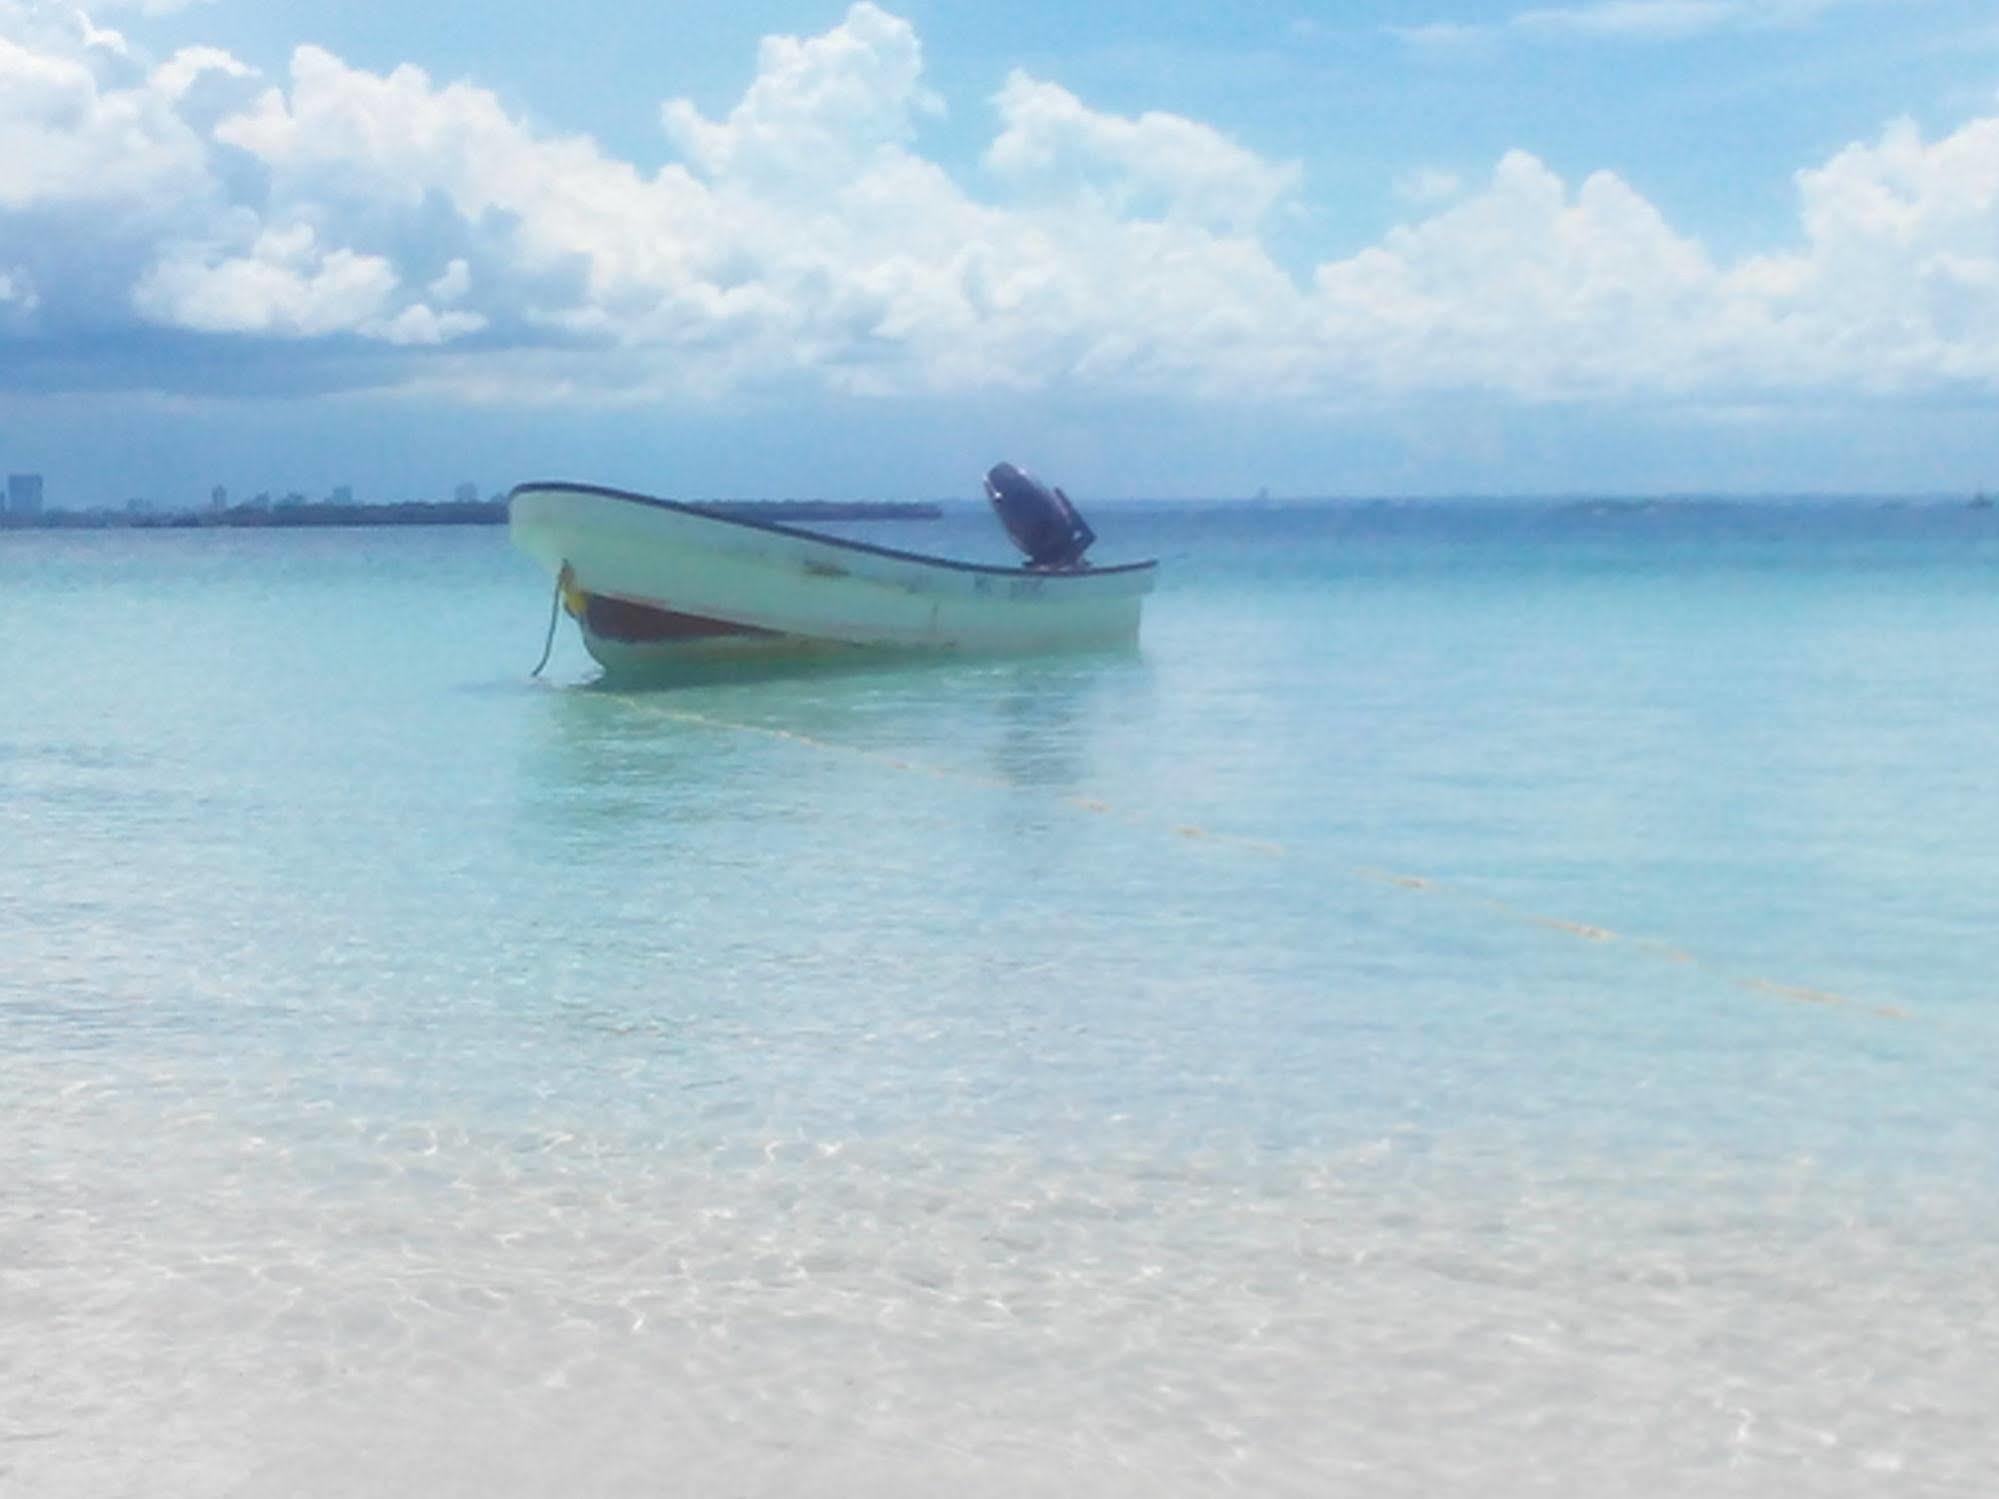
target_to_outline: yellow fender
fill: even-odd
[[[557,587],[566,610],[574,618],[580,620],[585,616],[589,596],[578,586],[571,566],[565,561],[558,572]]]

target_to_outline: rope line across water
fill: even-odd
[[[1741,991],[1788,1003],[1846,1009],[1887,1020],[1908,1021],[1911,1014],[1899,1006],[1856,999],[1839,993],[1734,973],[1673,943],[1524,909],[1475,889],[1432,877],[1357,865],[1337,867],[1343,876],[1385,888],[1457,901],[1508,922],[1560,934],[1591,944],[1619,947],[1656,961],[1701,971]],[[942,767],[790,730],[622,698],[625,707],[668,720],[714,731],[755,735],[876,764],[897,772],[1018,794],[1029,794],[1032,790],[1009,778]],[[1140,829],[1274,859],[1293,860],[1297,855],[1284,843],[1213,830],[1194,824],[1172,824],[1123,810],[1099,799],[1065,793],[1055,799],[1079,812],[1116,821]]]

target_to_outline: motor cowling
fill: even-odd
[[[1086,566],[1082,558],[1096,536],[1061,489],[1048,487],[1011,462],[1001,462],[988,471],[983,485],[1001,523],[1027,559],[1029,567],[1040,569],[1062,569]]]

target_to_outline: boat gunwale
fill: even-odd
[[[777,522],[720,514],[699,504],[665,499],[598,485],[566,481],[544,480],[519,483],[507,494],[510,516],[514,499],[526,493],[567,491],[674,512],[713,522],[809,541],[840,549],[961,572],[1020,579],[1079,580],[1156,570],[1157,559],[1070,570],[1043,570],[978,563],[917,553],[829,535]]]

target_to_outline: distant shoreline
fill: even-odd
[[[35,515],[0,514],[0,529],[23,530],[190,529],[260,529],[461,525],[502,525],[508,520],[505,500],[345,504],[317,503],[236,506],[210,510],[159,512],[48,510]],[[930,520],[942,517],[942,507],[934,502],[780,500],[772,501],[688,501],[697,508],[722,516],[782,521]]]
[[[1248,513],[1264,508],[1320,507],[1353,512],[1396,510],[1415,512],[1505,510],[1599,519],[1739,511],[1841,509],[1993,511],[1995,499],[1982,490],[1969,497],[1944,493],[1897,495],[1842,494],[1605,496],[1301,497],[1222,500],[1161,501],[1101,496],[1090,503],[1113,510],[1122,505],[1238,506]],[[30,516],[0,510],[0,531],[366,528],[409,526],[498,526],[507,522],[507,501],[484,501],[411,501],[356,503],[285,501],[193,510],[51,509]],[[690,500],[679,503],[725,517],[793,523],[937,520],[945,515],[945,505],[932,501]]]

